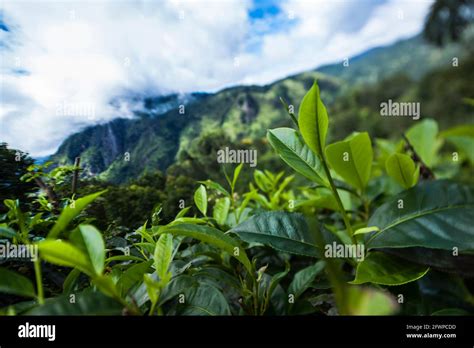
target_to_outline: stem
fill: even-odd
[[[231,198],[231,205],[232,209],[234,212],[236,220],[236,224],[238,224],[240,220],[240,217],[241,213],[237,207],[236,209],[236,205],[235,203],[233,190],[232,189]]]
[[[320,249],[322,259],[326,262],[325,269],[326,273],[333,289],[337,307],[339,314],[344,315],[348,312],[347,293],[347,285],[344,280],[344,276],[339,268],[338,262],[335,260],[326,258],[322,248]],[[321,246],[327,243],[321,231],[317,231],[316,235],[317,241],[319,246]]]
[[[355,238],[354,238],[353,234],[353,230],[348,217],[345,211],[345,209],[338,193],[329,169],[324,155],[322,151],[320,152],[323,166],[331,187],[331,189],[338,205],[340,211],[345,225],[350,238],[351,238],[354,244],[356,244]]]
[[[154,313],[157,302],[158,301],[154,302],[153,302],[149,312],[149,316],[153,315],[153,313]]]
[[[263,301],[262,305],[261,313],[263,316],[266,311],[268,307],[270,294],[267,292],[264,296],[264,303]]]
[[[294,123],[296,127],[296,129],[299,129],[298,121],[295,114],[291,112],[290,111],[289,107],[285,100],[281,97],[280,96],[280,101],[283,105],[289,115]]]
[[[365,220],[368,220],[370,215],[370,208],[369,201],[368,199],[364,199],[363,203],[364,207]]]
[[[255,290],[255,294],[254,292],[255,297],[254,297],[255,315],[258,316],[259,314],[259,283],[255,280],[254,284]]]
[[[38,297],[38,301],[40,305],[44,304],[44,294],[43,290],[42,277],[40,260],[37,257],[34,262],[34,266],[35,276],[36,280]]]
[[[363,197],[361,197],[361,195],[355,191],[349,188],[344,187],[335,185],[337,186],[335,186],[338,190],[342,190],[347,192],[351,194],[360,200],[363,201]],[[318,189],[320,188],[331,189],[326,186],[322,185],[316,185],[311,188]]]
[[[79,174],[80,168],[80,157],[76,157],[75,160],[74,166],[75,168],[73,174],[72,183],[72,187],[71,191],[73,196],[76,193],[78,181]]]

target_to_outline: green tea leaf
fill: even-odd
[[[367,248],[392,248],[421,247],[437,249],[451,250],[455,247],[460,251],[474,250],[474,230],[471,225],[474,220],[474,188],[466,185],[444,180],[438,181],[425,181],[414,187],[397,195],[379,207],[369,219],[368,226],[376,226],[380,228],[379,232],[368,236]]]
[[[303,139],[310,149],[320,156],[323,155],[323,150],[325,146],[326,137],[328,129],[328,117],[326,109],[320,98],[319,88],[316,81],[304,97],[299,108],[298,123]]]
[[[233,192],[235,190],[235,186],[241,171],[242,167],[243,167],[243,163],[240,163],[235,169],[233,175],[231,186]]]
[[[237,234],[243,240],[249,243],[260,243],[281,251],[296,254],[315,257],[319,255],[315,240],[309,229],[308,224],[303,215],[295,213],[275,212],[267,212],[252,216],[252,217],[231,229],[230,232]]]
[[[326,151],[327,160],[334,170],[349,184],[363,191],[367,185],[370,176],[373,157],[373,152],[370,138],[367,132],[362,133],[357,133],[343,141],[334,143],[327,146]]]
[[[123,273],[117,283],[117,287],[121,292],[124,296],[134,285],[143,280],[144,274],[150,270],[153,260],[137,263],[133,265],[125,271]]]
[[[190,315],[194,316],[199,315],[209,316],[222,315],[229,315],[231,314],[229,306],[225,297],[218,289],[213,286],[206,284],[199,284],[201,285],[188,288],[184,291],[185,303],[177,306],[177,315]]]
[[[317,155],[305,144],[298,132],[290,128],[276,128],[278,129],[268,130],[267,137],[272,146],[285,163],[286,163],[297,172],[312,181],[325,186],[329,186],[321,162]]]
[[[391,255],[381,252],[370,252],[363,261],[358,264],[355,279],[350,283],[355,284],[360,284],[369,282],[377,284],[388,285],[400,285],[417,280],[424,276],[429,271],[429,267],[424,266],[412,263]]]
[[[154,264],[156,272],[163,284],[163,285],[167,283],[171,277],[171,275],[168,270],[173,257],[173,235],[166,233],[161,234],[157,243],[154,252]]]
[[[76,268],[73,268],[69,273],[63,283],[63,294],[70,294],[73,290],[75,283],[76,285],[77,280],[81,274],[80,270]]]
[[[36,295],[34,287],[32,282],[26,277],[16,272],[9,270],[5,268],[0,268],[0,293],[4,293],[14,295],[34,298]]]
[[[96,286],[98,290],[99,290],[104,294],[112,298],[114,298],[120,300],[121,298],[119,290],[116,285],[116,281],[113,277],[112,275],[108,274],[106,275],[96,275],[91,278],[92,282],[92,284]]]
[[[0,237],[5,237],[9,239],[18,238],[19,236],[17,232],[5,224],[1,224],[0,227]]]
[[[375,226],[370,226],[372,227],[366,227],[357,229],[354,233],[354,235],[363,234],[371,233],[374,232],[378,232],[380,230],[379,228]]]
[[[388,253],[417,264],[429,266],[432,269],[439,270],[453,274],[457,274],[467,278],[470,277],[474,277],[474,253],[454,253],[453,250],[447,250],[416,247],[410,247],[408,248],[397,248],[385,249],[384,251]]]
[[[219,225],[222,225],[226,222],[228,215],[231,203],[229,198],[228,197],[224,197],[224,198],[217,199],[213,210],[213,216]]]
[[[314,264],[299,271],[295,274],[293,279],[289,286],[288,290],[288,294],[293,294],[295,297],[295,299],[299,297],[309,288],[310,288],[311,284],[315,279],[324,269],[325,265],[325,261],[319,261]]]
[[[424,163],[429,167],[434,166],[436,159],[436,154],[441,144],[437,138],[438,130],[438,126],[436,121],[432,119],[425,119],[413,126],[406,132],[406,136],[417,153],[421,158]]]
[[[195,191],[194,196],[194,201],[197,207],[204,216],[206,216],[207,210],[207,192],[205,186],[201,185],[200,185],[198,189]]]
[[[85,196],[76,200],[73,205],[69,205],[64,208],[55,224],[49,233],[47,237],[50,239],[56,239],[59,235],[77,215],[78,215],[92,202],[101,195],[107,191],[105,190],[99,192]]]
[[[274,275],[273,275],[269,281],[268,285],[266,288],[266,295],[267,297],[271,297],[278,285],[289,272],[290,270],[290,264],[287,262],[285,266],[285,270]]]
[[[252,265],[245,252],[238,241],[218,230],[214,228],[207,226],[188,224],[176,224],[163,227],[160,231],[160,233],[169,233],[175,235],[180,235],[190,237],[215,246],[225,251],[234,257],[242,263],[248,271],[252,271]]]
[[[296,201],[295,208],[304,207],[311,207],[334,210],[338,212],[339,208],[337,201],[331,193],[322,191],[318,193],[317,198],[301,200],[302,201]]]
[[[351,286],[347,294],[347,302],[349,305],[347,312],[340,314],[347,315],[392,315],[396,313],[398,309],[398,304],[392,295],[388,292],[382,291],[377,289],[365,287]]]
[[[203,184],[209,189],[213,189],[221,193],[226,196],[230,196],[229,192],[225,189],[219,184],[215,182],[210,180],[205,180],[207,181],[199,181],[199,183]]]
[[[439,135],[456,146],[456,148],[464,154],[469,160],[474,165],[474,125],[467,124],[453,127],[442,132],[441,131]]]
[[[455,145],[457,149],[463,153],[469,160],[473,165],[474,163],[474,137],[462,136],[450,136],[446,138],[449,142],[450,142]]]
[[[46,299],[44,305],[35,308],[27,312],[26,315],[60,316],[85,315],[113,315],[118,316],[122,314],[123,306],[119,303],[111,298],[99,292],[95,292],[87,290],[75,295],[75,302],[71,303],[69,296],[62,296]]]
[[[95,270],[91,264],[86,254],[83,253],[80,249],[69,243],[61,240],[45,240],[37,244],[40,252],[41,258],[51,263],[61,266],[77,268],[87,275],[92,276],[95,274]]]
[[[160,306],[166,302],[179,295],[180,294],[184,294],[185,290],[193,287],[198,285],[196,280],[192,277],[187,275],[180,275],[180,276],[173,278],[163,290],[162,294],[160,296],[158,303]]]
[[[86,255],[87,255],[90,263],[93,267],[96,275],[102,274],[105,264],[105,244],[102,235],[94,226],[90,225],[81,225],[72,232],[70,237],[70,241]]]
[[[255,170],[254,173],[254,180],[258,187],[264,192],[269,192],[273,187],[272,181],[261,171],[259,170]]]
[[[402,154],[398,153],[394,153],[387,158],[385,165],[387,173],[392,178],[404,188],[409,188],[413,186],[417,183],[419,175],[419,167],[416,167],[414,162],[409,156]]]
[[[459,136],[463,136],[474,137],[474,125],[470,124],[463,124],[465,125],[460,125],[452,127],[441,132],[438,134],[442,137]]]
[[[152,275],[148,274],[144,274],[143,280],[146,288],[146,290],[148,297],[152,304],[152,308],[154,307],[157,302],[159,298],[160,286],[159,282],[152,278]]]

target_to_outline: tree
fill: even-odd
[[[19,199],[21,203],[27,201],[27,194],[34,191],[35,187],[34,183],[29,182],[25,182],[19,179],[27,172],[27,168],[35,162],[26,153],[13,149],[9,149],[7,143],[0,143],[0,213],[3,213],[7,210],[3,204],[4,199]]]
[[[459,40],[464,29],[469,25],[473,23],[474,9],[474,0],[436,0],[431,7],[425,23],[423,34],[426,39],[438,46],[443,46],[448,40],[457,41]]]

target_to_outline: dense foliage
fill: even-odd
[[[38,179],[56,194],[54,201],[41,190],[25,211],[18,200],[6,199],[7,213],[1,217],[0,236],[5,242],[38,246],[40,257],[32,263],[6,259],[0,267],[0,292],[8,295],[1,298],[3,314],[40,314],[219,315],[320,314],[331,315],[416,314],[421,315],[474,313],[473,283],[474,249],[474,188],[472,184],[474,129],[473,125],[461,125],[440,131],[434,119],[419,120],[396,140],[375,138],[361,129],[338,141],[328,142],[328,133],[336,125],[328,114],[316,82],[302,99],[296,116],[289,110],[294,127],[281,127],[268,130],[267,140],[286,168],[286,172],[252,169],[241,164],[214,180],[199,180],[190,192],[177,192],[173,202],[179,210],[171,220],[166,216],[161,201],[181,185],[178,177],[151,172],[127,186],[105,185],[99,182],[84,183],[76,192],[68,187],[78,168],[73,166],[44,170],[48,165],[30,165],[22,179],[27,182]],[[132,223],[145,214],[140,228]],[[189,194],[193,202],[179,201]],[[141,202],[129,210],[132,201]]]

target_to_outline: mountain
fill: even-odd
[[[459,53],[460,47],[453,45],[440,49],[424,43],[421,37],[417,36],[385,47],[374,48],[350,59],[347,67],[340,63],[324,66],[317,69],[285,78],[264,86],[238,86],[225,89],[213,94],[197,93],[186,97],[174,95],[143,100],[144,110],[140,111],[134,119],[116,119],[106,124],[91,126],[67,138],[52,157],[53,161],[63,164],[73,162],[75,157],[80,156],[86,173],[113,182],[123,182],[138,176],[148,170],[158,169],[165,170],[175,163],[192,158],[190,149],[197,144],[195,140],[216,131],[223,132],[227,140],[237,144],[252,144],[255,140],[263,141],[267,128],[289,125],[290,120],[278,98],[283,97],[289,104],[298,103],[317,78],[325,103],[330,107],[334,105],[334,101],[351,95],[355,89],[364,86],[372,86],[393,76],[402,75],[409,81],[417,81],[429,71],[450,64],[452,57]],[[213,149],[209,148],[201,150],[208,153]],[[403,79],[402,88],[409,88],[409,82],[405,87]],[[179,105],[184,105],[184,113],[180,110]]]

